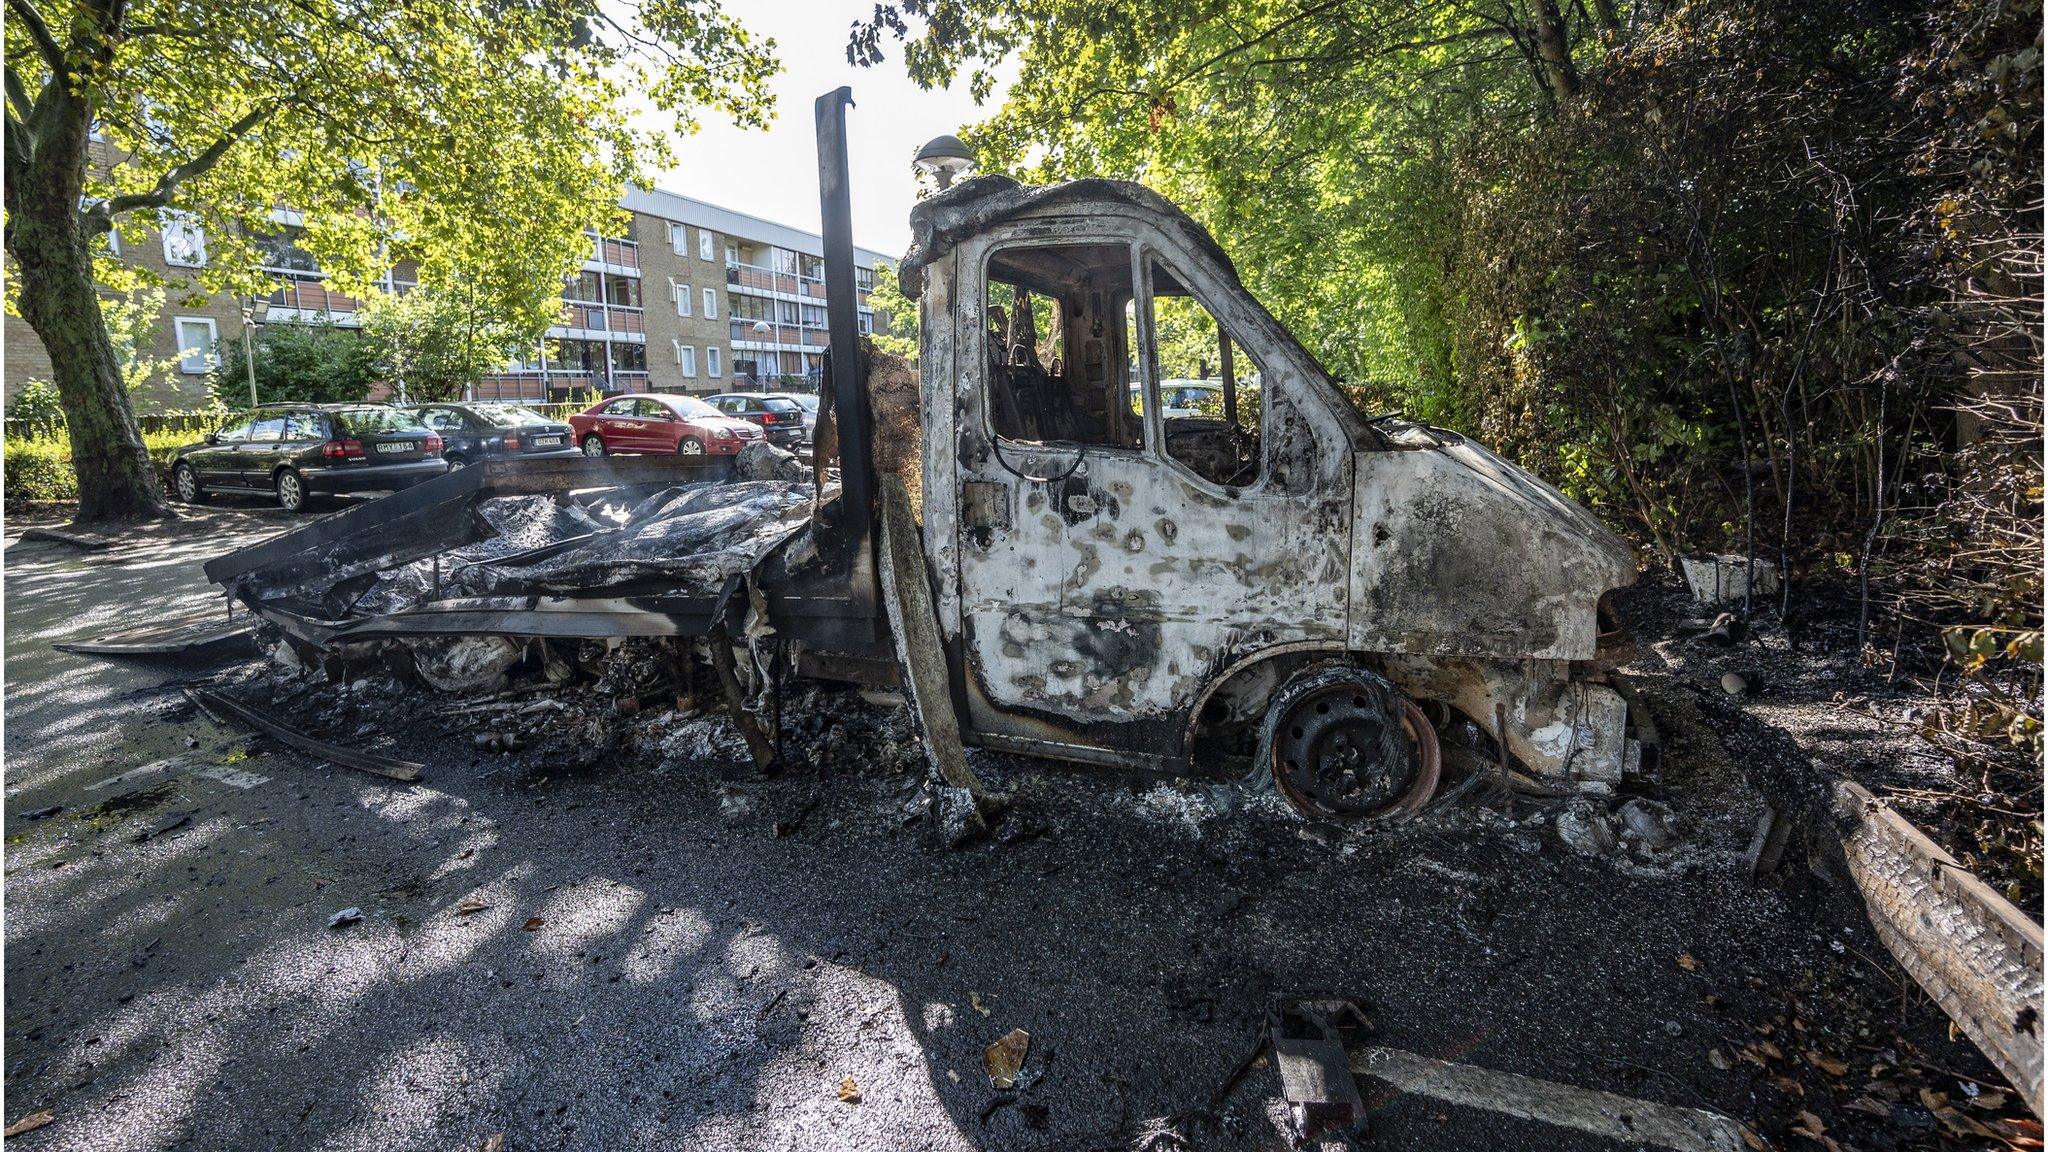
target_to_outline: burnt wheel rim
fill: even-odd
[[[1422,807],[1435,791],[1440,769],[1436,733],[1420,709],[1396,691],[1361,682],[1331,684],[1294,702],[1281,719],[1273,739],[1272,768],[1277,788],[1292,807],[1307,818],[1340,822],[1407,817]]]

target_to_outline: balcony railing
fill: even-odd
[[[565,328],[630,333],[645,333],[644,309],[620,305],[607,305],[587,302],[569,301],[563,318],[557,326]]]
[[[823,348],[829,346],[829,332],[827,328],[805,325],[776,324],[767,332],[757,332],[752,328],[756,321],[752,319],[735,319],[729,323],[729,337],[732,341]]]
[[[594,239],[591,260],[596,263],[632,269],[637,272],[640,266],[637,241],[600,237]]]

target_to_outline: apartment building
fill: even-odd
[[[588,394],[643,390],[705,393],[758,387],[815,389],[827,344],[822,239],[813,233],[666,191],[635,188],[621,202],[628,222],[623,235],[593,235],[590,255],[564,284],[564,312],[531,357],[480,383],[477,399],[563,400]],[[169,364],[135,399],[139,411],[198,408],[208,401],[204,380],[220,338],[233,338],[257,324],[325,321],[346,328],[358,327],[359,301],[325,287],[317,265],[292,243],[300,222],[294,213],[280,211],[276,238],[266,242],[265,270],[278,286],[260,301],[203,293],[190,279],[209,259],[203,230],[173,218],[116,253],[166,277],[166,307],[147,354]],[[48,356],[23,320],[5,317],[5,391],[9,399],[28,379],[51,377]],[[868,299],[880,253],[857,248],[855,278],[861,329],[870,331],[875,321]],[[404,292],[414,280],[411,268],[402,265],[387,276],[387,288]]]

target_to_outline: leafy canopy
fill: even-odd
[[[559,306],[560,279],[587,251],[582,231],[607,221],[638,160],[665,156],[667,133],[638,131],[629,120],[626,96],[641,93],[686,132],[704,107],[758,126],[773,114],[764,85],[775,69],[772,41],[756,40],[710,0],[647,0],[639,5],[440,0],[257,0],[231,5],[173,0],[9,0],[5,35],[7,172],[10,218],[70,167],[37,151],[67,147],[67,125],[87,114],[106,149],[87,170],[82,209],[88,234],[116,228],[135,237],[175,216],[202,228],[208,262],[199,279],[210,290],[256,287],[257,238],[303,219],[302,245],[345,292],[366,296],[374,278],[400,259],[417,261],[423,284],[447,283],[460,270],[500,313],[523,326],[543,324]]]

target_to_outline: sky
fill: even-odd
[[[974,105],[965,75],[949,90],[922,91],[905,73],[899,44],[887,39],[887,60],[869,69],[848,64],[844,50],[853,20],[872,15],[875,0],[778,0],[772,4],[727,3],[726,8],[754,33],[772,37],[784,71],[771,80],[778,115],[767,131],[740,129],[721,116],[705,113],[700,131],[674,141],[675,165],[649,174],[657,187],[814,232],[820,228],[813,104],[816,97],[845,84],[853,88],[854,104],[846,113],[854,243],[897,258],[909,245],[908,213],[917,198],[918,182],[910,157],[930,138],[987,117],[1000,100],[1001,85],[987,108]]]

